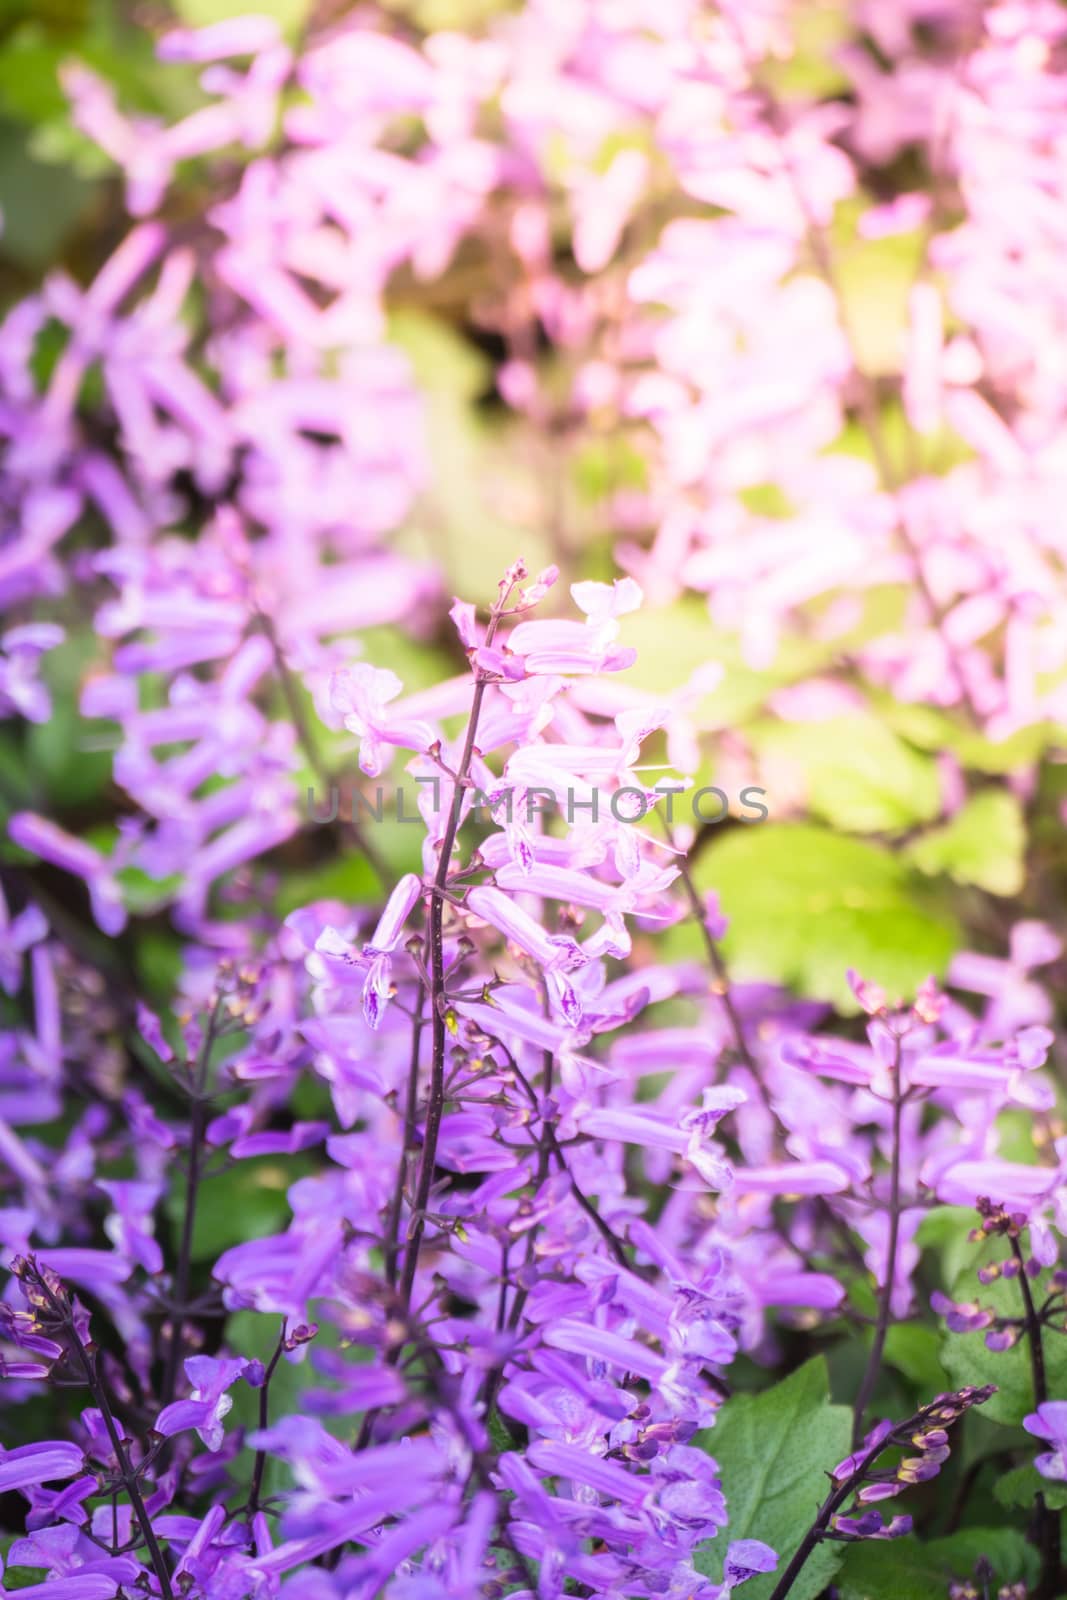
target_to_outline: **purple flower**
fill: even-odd
[[[952,1301],[940,1291],[935,1291],[931,1296],[931,1307],[945,1317],[947,1326],[951,1332],[968,1333],[989,1327],[995,1319],[995,1314],[992,1310],[982,1307],[978,1302],[958,1303]]]
[[[584,624],[567,620],[540,620],[518,623],[507,640],[507,649],[522,660],[523,669],[529,674],[579,674],[621,670],[632,664],[636,653],[616,645],[619,628],[618,618],[639,608],[643,599],[640,587],[631,579],[620,579],[612,585],[590,582],[571,585],[574,601],[587,616]]]
[[[358,736],[360,743],[360,769],[369,776],[380,775],[383,765],[383,744],[426,753],[434,743],[436,736],[432,726],[420,720],[396,718],[387,707],[402,692],[403,684],[394,673],[374,667],[367,663],[357,663],[354,667],[337,670],[331,681],[331,704],[347,729]]]
[[[88,889],[94,915],[102,931],[112,936],[119,934],[127,922],[121,894],[108,862],[96,849],[66,833],[48,819],[26,812],[19,812],[12,816],[7,830],[16,844],[68,872],[83,879]]]
[[[833,1468],[830,1476],[837,1482],[843,1482],[854,1475],[861,1465],[876,1454],[879,1448],[893,1431],[893,1422],[884,1418],[871,1430],[867,1433],[858,1449]]]
[[[742,1583],[752,1576],[777,1570],[778,1558],[774,1550],[764,1542],[753,1539],[733,1540],[729,1545],[723,1569],[724,1584],[728,1590]]]
[[[12,1489],[27,1488],[44,1483],[73,1477],[82,1472],[84,1463],[83,1452],[75,1445],[63,1442],[41,1442],[5,1449],[0,1445],[0,1493]]]
[[[1039,1405],[1036,1412],[1023,1417],[1023,1426],[1033,1435],[1048,1442],[1053,1446],[1051,1450],[1036,1457],[1035,1464],[1039,1472],[1046,1478],[1059,1481],[1067,1479],[1067,1401],[1049,1401]]]
[[[47,721],[51,711],[50,695],[37,676],[42,656],[61,642],[64,637],[63,628],[50,624],[29,624],[9,630],[0,637],[0,716],[16,715],[38,724]]]
[[[124,1576],[131,1578],[143,1570],[136,1563],[128,1562],[113,1574],[103,1571],[93,1572],[81,1572],[63,1577],[50,1577],[45,1583],[28,1585],[18,1591],[33,1600],[114,1600]]]
[[[6,899],[0,886],[0,985],[9,996],[16,993],[22,981],[23,959],[26,951],[46,937],[48,930],[47,920],[37,906],[31,903],[12,918],[9,914]]]
[[[155,1425],[155,1431],[165,1437],[194,1428],[207,1449],[215,1452],[221,1447],[224,1436],[223,1420],[232,1408],[234,1400],[227,1392],[248,1370],[250,1364],[246,1358],[216,1358],[205,1356],[192,1356],[185,1361],[184,1370],[192,1389],[189,1399],[173,1402],[161,1411]]]
[[[162,1250],[154,1237],[153,1211],[164,1192],[164,1184],[131,1180],[99,1180],[97,1185],[110,1199],[113,1209],[105,1223],[105,1231],[115,1248],[150,1274],[161,1271],[163,1264]]]

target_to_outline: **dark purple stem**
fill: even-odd
[[[264,1373],[264,1379],[259,1392],[258,1415],[258,1426],[260,1431],[266,1430],[269,1425],[269,1394],[270,1384],[285,1348],[287,1329],[287,1322],[283,1320],[276,1347]],[[254,1517],[258,1510],[268,1452],[261,1448],[256,1452],[249,1495],[246,1510],[249,1518]]]
[[[434,1176],[437,1148],[445,1101],[445,1064],[446,1040],[444,939],[443,926],[444,906],[452,853],[458,831],[463,794],[468,781],[482,707],[490,679],[477,674],[462,754],[455,776],[454,796],[443,831],[429,912],[429,996],[432,1039],[429,1097],[411,1223],[406,1243],[399,1297],[406,1312],[410,1307]],[[502,595],[491,612],[484,645],[491,646],[508,596]]]
[[[69,1307],[64,1305],[53,1292],[42,1273],[34,1271],[35,1283],[48,1301],[53,1312],[62,1322],[69,1337],[70,1350],[81,1368],[94,1402],[101,1414],[118,1467],[121,1479],[148,1550],[152,1567],[165,1600],[173,1600],[173,1591],[167,1565],[156,1537],[134,1472],[124,1446],[122,1435],[116,1422],[107,1393],[98,1373],[95,1357],[85,1350]]]
[[[893,1083],[893,1105],[891,1139],[890,1189],[888,1207],[889,1223],[885,1277],[880,1293],[875,1333],[864,1374],[854,1405],[852,1442],[854,1449],[863,1433],[863,1420],[878,1378],[892,1314],[892,1298],[895,1280],[899,1242],[901,1205],[901,1126],[904,1097],[901,1081],[901,1042],[898,1038],[892,1067]]]
[[[1060,1518],[1059,1513],[1050,1510],[1042,1493],[1035,1495],[1035,1539],[1041,1554],[1041,1574],[1032,1600],[1053,1600],[1061,1593],[1060,1578],[1062,1560]],[[1026,1268],[1026,1262],[1017,1236],[1010,1235],[1011,1252],[1018,1267],[1018,1279],[1023,1302],[1025,1327],[1030,1361],[1035,1407],[1045,1404],[1049,1397],[1043,1343],[1041,1320],[1035,1305]]]

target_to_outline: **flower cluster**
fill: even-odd
[[[1056,1487],[1065,1477],[1067,1149],[1055,1025],[1062,963],[1059,721],[1067,721],[1062,495],[1067,321],[1062,275],[1067,14],[1047,0],[806,6],[782,0],[526,0],[444,28],[436,4],[314,8],[300,29],[255,12],[162,33],[157,49],[174,94],[150,115],[85,59],[60,66],[76,132],[121,175],[124,199],[107,244],[50,271],[0,321],[0,805],[0,1376],[3,1557],[44,1600],[497,1600],[724,1600],[736,1589],[784,1600],[797,1581],[868,1593],[867,1541],[933,1541],[942,1591],[1057,1600],[1065,1580]],[[754,835],[775,836],[805,895],[750,938]],[[673,800],[714,783],[769,796],[772,827],[711,829]],[[975,1407],[1047,1444],[1033,1466],[1020,1433],[963,1468],[949,1432]],[[822,875],[807,814],[853,833]],[[318,820],[303,797],[344,784],[349,807]],[[837,42],[804,44],[809,14],[826,10]],[[1019,1515],[1017,1540],[984,1518],[985,1501]],[[931,932],[936,956],[913,977],[910,949]],[[830,928],[835,966],[806,957]],[[842,941],[859,969],[836,982]]]

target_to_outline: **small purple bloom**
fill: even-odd
[[[193,1356],[184,1362],[186,1376],[193,1388],[189,1399],[176,1401],[164,1408],[157,1420],[154,1431],[167,1437],[194,1428],[207,1449],[213,1451],[220,1449],[224,1436],[223,1419],[233,1407],[233,1399],[226,1391],[244,1374],[249,1365],[245,1358],[215,1358],[207,1356]]]
[[[73,1477],[83,1471],[84,1459],[82,1450],[72,1443],[62,1442],[42,1442],[23,1445],[7,1451],[0,1445],[0,1492]]]
[[[1023,1417],[1023,1425],[1030,1433],[1052,1444],[1051,1450],[1038,1456],[1035,1461],[1038,1471],[1045,1477],[1051,1480],[1062,1481],[1067,1479],[1067,1401],[1049,1401],[1039,1405],[1036,1412]]]

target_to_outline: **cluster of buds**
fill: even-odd
[[[251,1026],[261,1018],[263,1006],[261,991],[269,973],[263,963],[252,961],[235,962],[230,958],[224,957],[219,961],[214,992],[208,999],[207,1008],[209,1012],[218,1008],[223,1016],[234,1026]]]
[[[906,1489],[935,1477],[950,1454],[948,1430],[971,1408],[985,1403],[995,1391],[995,1386],[969,1386],[940,1396],[903,1423],[882,1420],[868,1433],[859,1447],[834,1468],[830,1476],[837,1489],[853,1496],[849,1507],[830,1518],[826,1537],[847,1541],[872,1538],[894,1538],[911,1532],[911,1517],[895,1516],[887,1523],[872,1509],[873,1503],[897,1496]],[[890,1448],[907,1451],[889,1471],[874,1471],[878,1461]]]
[[[504,603],[510,600],[514,611],[524,611],[540,604],[559,577],[559,567],[553,564],[537,574],[532,583],[525,584],[529,574],[525,559],[519,558],[507,571],[498,586]]]
[[[1025,1256],[1020,1241],[1029,1221],[1024,1213],[1009,1212],[1003,1205],[980,1196],[975,1203],[982,1221],[968,1233],[969,1242],[978,1244],[999,1238],[1009,1241],[1012,1253],[1007,1258],[983,1263],[975,1273],[981,1285],[988,1286],[1001,1280],[1037,1279],[1044,1268],[1034,1256]],[[968,1333],[986,1330],[984,1342],[991,1351],[1005,1351],[1017,1344],[1026,1328],[1026,1318],[1022,1313],[1027,1301],[1028,1294],[1020,1297],[1020,1315],[1005,1314],[977,1299],[970,1301],[955,1301],[941,1292],[931,1295],[932,1308],[945,1317],[949,1332]],[[1054,1316],[1063,1309],[1064,1296],[1067,1291],[1067,1271],[1057,1269],[1049,1277],[1047,1294],[1036,1315],[1042,1325],[1050,1325]]]
[[[79,1340],[84,1348],[90,1348],[89,1318],[84,1308],[70,1294],[54,1272],[31,1257],[15,1257],[11,1267],[12,1276],[19,1283],[26,1305],[24,1310],[0,1301],[0,1341],[15,1347],[31,1359],[10,1358],[0,1353],[0,1377],[32,1379],[48,1378],[63,1365],[70,1352],[72,1338]]]
[[[984,1196],[979,1196],[974,1203],[981,1219],[980,1224],[969,1232],[969,1242],[980,1243],[991,1237],[1005,1237],[1009,1239],[1018,1239],[1027,1222],[1025,1213],[1009,1213],[1002,1204]]]

